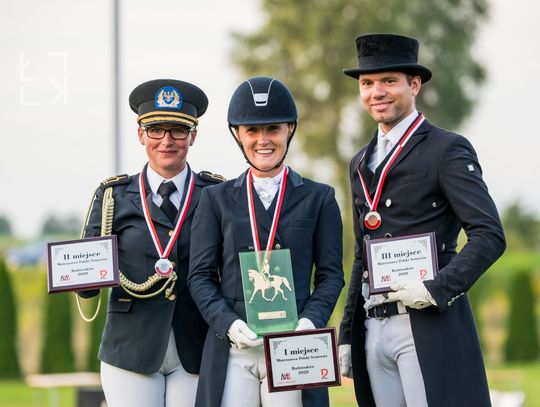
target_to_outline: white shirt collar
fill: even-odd
[[[153,197],[158,196],[158,189],[163,181],[173,181],[180,195],[183,193],[184,186],[187,176],[189,167],[187,163],[183,170],[178,174],[170,179],[165,178],[159,174],[148,165],[146,173],[147,179],[152,192]]]
[[[403,135],[407,129],[413,122],[418,115],[416,108],[411,113],[396,125],[386,134],[382,131],[380,125],[378,129],[378,137],[385,136],[390,142],[392,147],[399,142],[400,139]]]

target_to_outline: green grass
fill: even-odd
[[[0,406],[5,407],[26,407],[41,406],[46,407],[54,405],[54,399],[56,398],[58,402],[58,407],[74,407],[76,404],[76,391],[72,388],[63,388],[55,390],[41,389],[30,389],[24,382],[16,381],[0,381]]]
[[[489,388],[504,391],[523,391],[526,395],[526,407],[540,407],[540,362],[536,363],[489,366],[488,371]],[[0,407],[18,407],[49,406],[51,393],[48,389],[30,389],[24,382],[16,381],[0,381]],[[342,386],[330,388],[330,394],[331,406],[338,407],[353,407],[357,405],[354,396],[353,381],[344,378]],[[74,407],[76,402],[76,390],[72,388],[62,388],[57,391],[59,407]]]
[[[526,396],[525,401],[527,407],[540,407],[540,362],[534,363],[489,366],[487,372],[490,389],[504,391],[520,391],[524,392]],[[345,378],[340,387],[334,387],[330,388],[330,393],[331,405],[335,407],[350,407],[357,406],[354,396],[353,382]]]
[[[535,363],[511,364],[505,365],[491,366],[488,370],[488,379],[490,388],[503,391],[522,391],[526,394],[525,403],[526,407],[540,407],[540,362]]]
[[[338,387],[333,387],[329,388],[330,398],[330,405],[337,407],[353,407],[357,406],[354,394],[353,380],[342,378],[342,385]]]

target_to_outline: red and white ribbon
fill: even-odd
[[[168,258],[169,255],[178,237],[186,216],[191,200],[194,187],[194,176],[191,170],[188,171],[190,177],[189,181],[187,194],[175,227],[173,233],[168,242],[167,246],[163,249],[154,225],[146,198],[146,193],[144,183],[145,170],[140,172],[139,181],[140,197],[146,222],[157,252],[160,258]]]
[[[419,115],[407,130],[401,138],[396,149],[393,152],[383,168],[376,188],[373,200],[370,195],[364,179],[361,174],[359,169],[357,169],[366,200],[371,211],[376,211],[388,171],[403,149],[405,145],[409,140],[417,129],[418,129],[425,119],[425,117],[420,113]]]
[[[278,198],[274,214],[266,249],[268,252],[272,248],[276,233],[286,187],[288,171],[288,167],[285,165],[282,175],[278,192]],[[249,214],[250,223],[254,245],[256,251],[259,252],[261,251],[256,218],[255,213],[253,195],[253,176],[250,168],[247,175],[247,183],[246,181]]]

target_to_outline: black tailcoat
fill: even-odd
[[[431,125],[425,120],[405,146],[402,152],[390,168],[377,210],[382,215],[382,225],[375,230],[364,229],[363,220],[368,210],[358,174],[359,169],[367,183],[373,196],[377,181],[387,158],[373,173],[366,167],[376,142],[376,137],[356,154],[351,161],[350,174],[352,188],[355,243],[355,256],[344,316],[340,328],[340,343],[352,345],[353,370],[356,396],[360,406],[375,406],[370,387],[365,358],[364,300],[361,293],[362,275],[366,268],[364,240],[429,232],[435,232],[440,273],[434,280],[425,283],[438,306],[417,310],[409,309],[412,329],[426,390],[429,405],[436,407],[481,407],[490,405],[486,376],[473,316],[465,293],[482,274],[504,251],[505,241],[497,210],[488,192],[475,151],[465,137]],[[458,234],[463,227],[469,241],[458,254],[456,250]]]

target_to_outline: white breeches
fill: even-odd
[[[227,374],[221,407],[254,407],[258,406],[267,407],[302,407],[302,402],[301,391],[286,391],[269,393],[266,376],[266,368],[263,347],[259,347],[243,350],[232,347],[229,352],[229,356],[227,368]]]
[[[153,374],[141,374],[118,368],[101,361],[101,380],[108,407],[190,407],[194,406],[198,380],[198,375],[189,374],[183,368],[177,353],[174,335],[171,329],[166,355],[159,371]]]
[[[369,318],[364,322],[367,330],[365,346],[368,372],[375,402],[378,407],[428,407],[424,383],[417,355],[411,328],[409,314],[402,314],[382,319]]]

